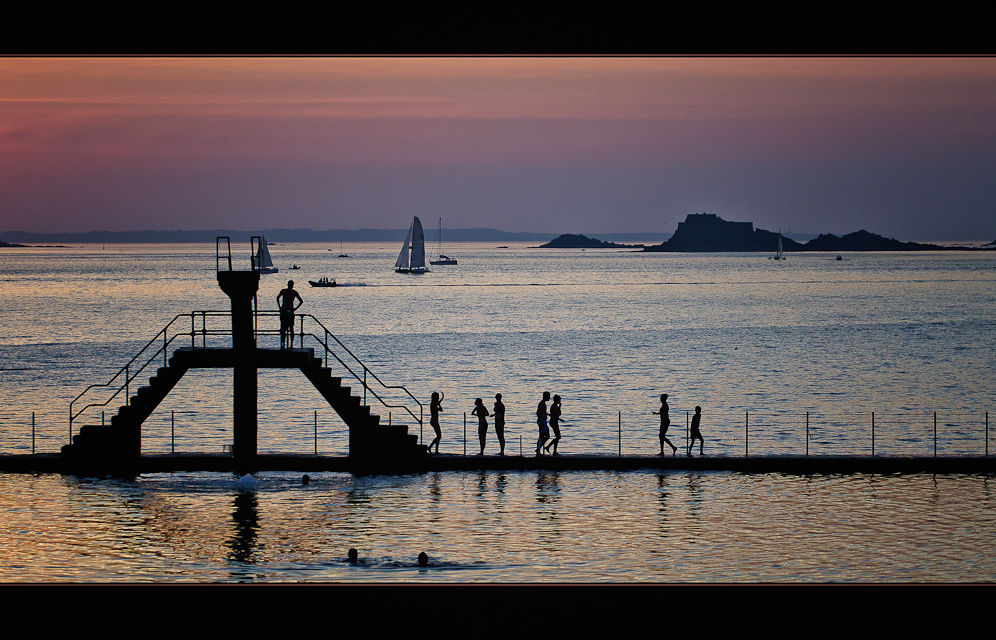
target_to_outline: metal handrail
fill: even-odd
[[[196,336],[202,336],[202,348],[206,346],[207,335],[231,335],[231,329],[223,330],[208,330],[206,325],[208,316],[231,316],[229,311],[195,311],[190,313],[178,314],[148,342],[122,367],[105,383],[91,385],[70,402],[69,421],[71,438],[73,423],[82,413],[91,408],[109,405],[124,390],[126,405],[130,403],[130,385],[154,361],[162,354],[163,366],[168,366],[168,348],[177,338],[190,337],[192,348],[196,348]],[[75,404],[93,389],[104,388],[113,388],[115,383],[123,375],[124,379],[113,393],[103,402],[93,402],[74,412]],[[171,338],[168,331],[180,318],[190,318],[190,331],[176,331]],[[134,366],[153,344],[161,345],[138,366]],[[197,329],[196,320],[199,315],[201,319],[201,329]]]
[[[366,405],[366,392],[369,391],[385,408],[394,409],[402,409],[416,421],[421,426],[424,420],[424,406],[404,385],[389,385],[385,383],[336,336],[328,330],[320,320],[311,314],[299,314],[295,313],[295,317],[300,318],[300,331],[294,334],[302,338],[306,336],[312,338],[323,347],[326,355],[326,366],[328,361],[327,356],[331,355],[359,382],[363,384],[364,392],[363,404]],[[420,411],[418,416],[406,405],[392,405],[385,400],[369,385],[368,376],[386,390],[401,391],[419,406]],[[362,376],[348,363],[338,356],[330,345],[329,338],[333,339],[355,362],[362,370]],[[313,332],[304,332],[304,321],[307,317],[321,328],[324,338]],[[260,310],[257,315],[279,317],[280,312],[276,310]],[[273,335],[278,334],[280,330],[258,330],[256,334]]]
[[[132,382],[144,372],[153,361],[157,361],[161,353],[163,366],[168,366],[169,348],[179,338],[190,337],[190,348],[197,349],[200,336],[200,348],[207,348],[208,336],[232,336],[232,327],[213,329],[207,327],[208,317],[231,317],[231,311],[200,310],[177,315],[105,383],[90,385],[70,402],[69,413],[69,428],[71,441],[74,422],[86,411],[95,407],[107,407],[124,391],[126,407],[130,402],[130,389]],[[387,385],[336,336],[311,314],[294,314],[301,318],[299,335],[303,338],[308,335],[324,348],[326,367],[329,354],[364,387],[363,405],[367,404],[367,390],[386,408],[403,410],[422,426],[424,418],[424,406],[404,385]],[[419,415],[415,414],[409,406],[391,404],[369,385],[370,378],[385,390],[401,391],[419,406]],[[76,404],[94,389],[114,389],[113,393],[102,402],[92,402],[76,410]],[[181,318],[190,318],[190,331],[176,330],[170,337],[170,331]],[[304,331],[304,322],[307,317],[321,328],[322,335]],[[348,362],[333,350],[330,338],[355,362]],[[258,315],[279,317],[279,310],[258,311]],[[277,335],[279,330],[256,330],[257,335]],[[142,361],[143,356],[154,344],[157,348]],[[356,370],[357,364],[362,370],[362,374]]]

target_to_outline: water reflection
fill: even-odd
[[[234,523],[234,531],[229,543],[231,550],[230,560],[241,563],[253,563],[260,523],[259,519],[258,500],[254,490],[239,491],[234,500],[234,508],[232,516]]]
[[[410,581],[913,581],[991,581],[996,579],[996,497],[989,477],[980,475],[818,476],[646,472],[555,472],[439,473],[399,477],[353,477],[347,474],[318,473],[304,486],[298,474],[259,474],[250,488],[227,474],[158,474],[131,480],[105,480],[0,474],[0,580],[5,581]],[[428,554],[429,567],[417,568],[418,553]],[[360,552],[356,564],[346,561],[350,546]]]

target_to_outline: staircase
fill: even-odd
[[[85,425],[61,451],[67,459],[77,462],[79,467],[121,470],[136,467],[141,455],[141,426],[190,368],[232,368],[237,355],[231,348],[196,348],[186,347],[176,349],[165,367],[160,367],[147,385],[138,389],[110,420],[108,425]],[[418,435],[408,433],[407,425],[382,425],[378,416],[337,377],[333,376],[330,368],[323,366],[321,358],[316,357],[314,348],[285,350],[255,349],[253,353],[256,367],[299,369],[343,420],[350,430],[350,458],[369,460],[396,460],[424,456],[427,449],[418,443]]]

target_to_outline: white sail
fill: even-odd
[[[783,253],[782,238],[780,234],[779,233],[778,242],[777,255],[777,259],[783,259],[782,255]]]
[[[395,268],[401,270],[408,270],[409,266],[410,244],[414,222],[412,226],[408,231],[400,253],[396,262]]]
[[[395,265],[396,272],[406,273],[424,273],[428,271],[425,266],[425,253],[423,228],[418,217],[414,217],[412,225],[409,230]]]
[[[278,269],[274,266],[266,244],[265,237],[261,237],[259,243],[259,247],[258,251],[252,260],[253,265],[253,269],[262,273],[277,273]]]
[[[425,258],[424,235],[422,226],[418,217],[416,216],[413,222],[411,260],[410,265],[411,269],[425,269]]]

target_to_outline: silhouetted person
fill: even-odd
[[[358,551],[354,548],[350,548],[348,551],[348,561],[351,563],[356,563],[358,560]]]
[[[672,455],[676,454],[677,448],[666,436],[670,424],[669,411],[669,406],[667,402],[668,394],[665,393],[660,395],[661,405],[660,411],[651,412],[656,415],[660,415],[660,430],[659,434],[660,446],[660,455],[664,455],[664,443],[666,442],[672,449]]]
[[[501,402],[502,394],[498,393],[495,397],[495,402],[493,410],[495,430],[500,446],[500,455],[504,455],[505,445],[504,431],[505,421],[505,405]]]
[[[553,395],[553,403],[550,409],[549,418],[549,427],[553,430],[554,436],[552,440],[545,447],[545,451],[550,451],[551,446],[553,455],[558,455],[557,446],[561,438],[560,426],[561,412],[561,397],[558,395]]]
[[[428,557],[425,552],[421,552],[418,556],[418,567],[428,567]]]
[[[700,406],[695,406],[695,411],[691,421],[690,439],[688,447],[687,456],[691,457],[691,453],[695,440],[698,439],[700,444],[700,455],[703,455],[703,448],[704,442],[700,430],[701,408]]]
[[[435,433],[435,438],[431,441],[427,451],[432,454],[432,446],[436,445],[436,454],[439,453],[438,448],[441,437],[441,431],[439,423],[439,413],[442,412],[441,402],[444,397],[442,393],[433,392],[431,396],[430,407],[430,424],[433,428]]]
[[[542,401],[539,403],[536,414],[537,416],[537,422],[539,429],[539,436],[536,451],[537,456],[542,455],[543,447],[544,443],[549,439],[549,429],[547,421],[547,408],[546,403],[550,398],[550,392],[544,392]]]
[[[483,455],[485,448],[488,425],[486,418],[490,415],[485,407],[481,398],[477,398],[475,401],[475,406],[471,413],[473,415],[477,415],[479,423],[478,429],[480,444],[480,451],[479,455]]]
[[[293,349],[293,334],[294,312],[304,303],[301,297],[294,289],[294,284],[293,280],[289,280],[285,289],[281,290],[276,299],[278,304],[280,316],[280,348],[284,349],[289,340],[289,347]]]

